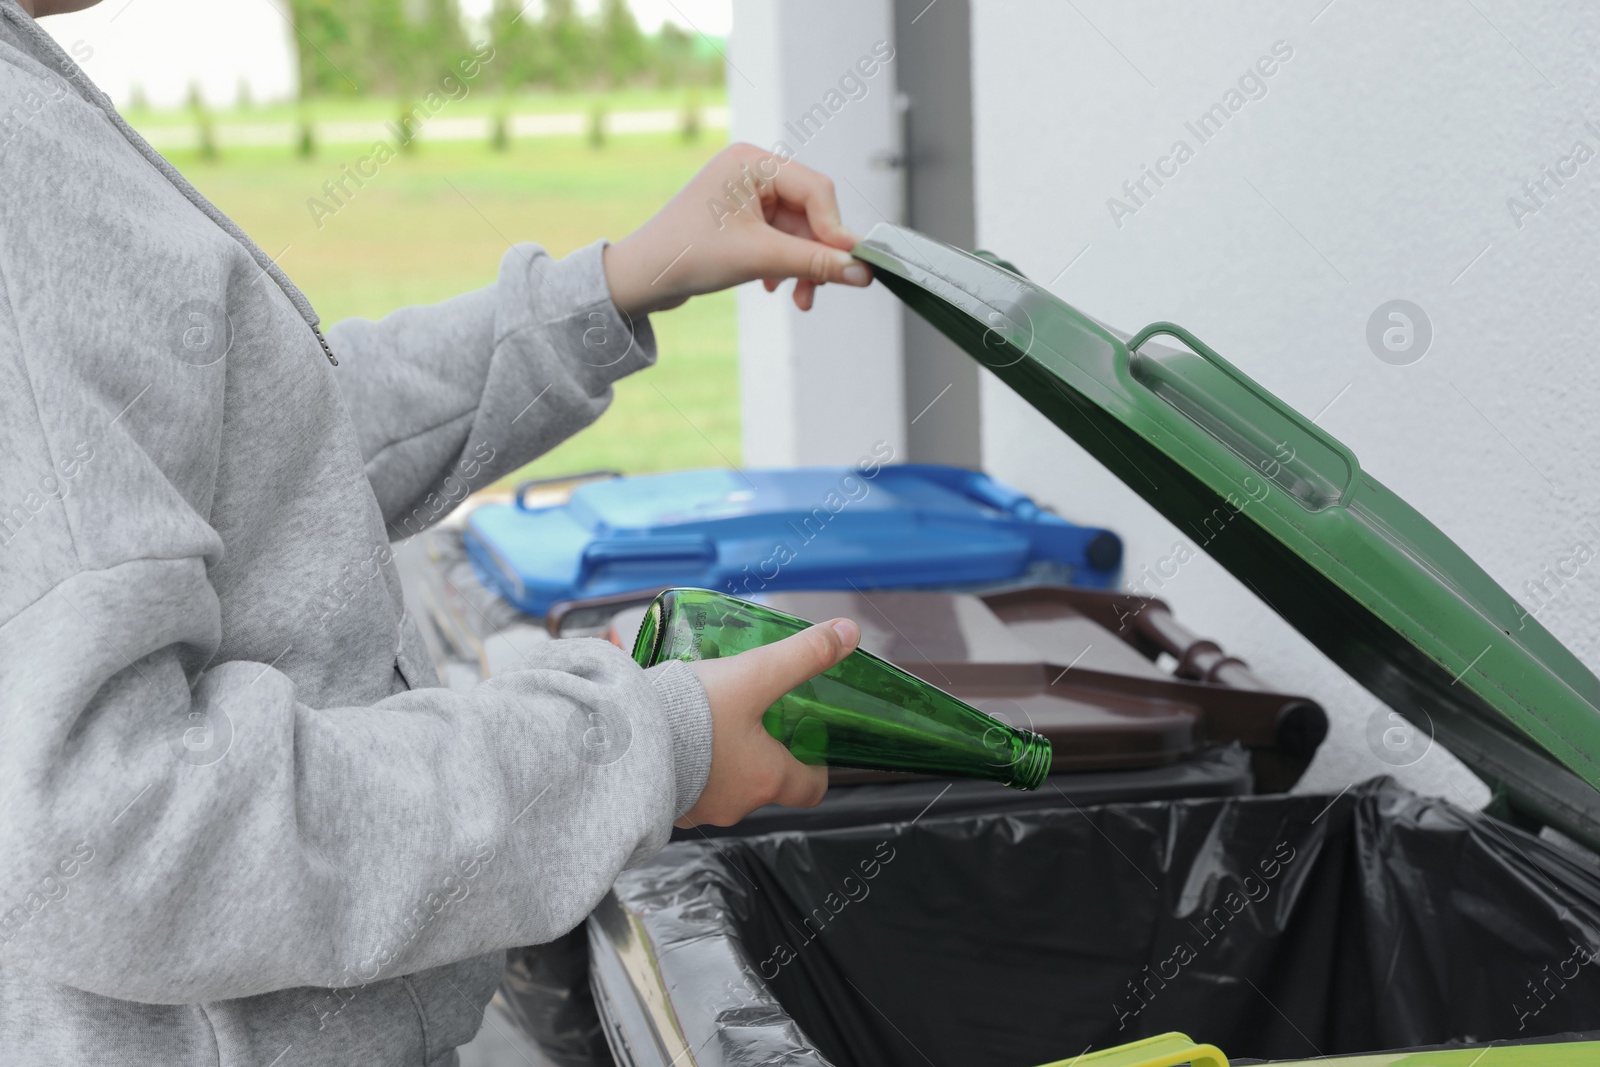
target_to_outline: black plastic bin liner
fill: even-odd
[[[642,918],[678,1016],[704,1064],[817,1062],[807,1042],[840,1067],[895,1064],[1023,1067],[1178,1029],[1240,1057],[1285,1058],[1474,1041],[1513,1040],[1600,1027],[1600,907],[1600,875],[1535,836],[1378,779],[1339,795],[1204,799],[1024,813],[925,818],[917,822],[674,845],[618,882],[619,902]]]
[[[546,1059],[561,1067],[609,1067],[613,1063],[592,996],[587,938],[582,925],[550,943],[510,950],[498,994],[507,1013],[522,1032],[537,1042]]]
[[[1166,766],[1115,771],[1072,772],[1050,776],[1039,791],[1029,794],[989,782],[925,780],[834,786],[817,809],[766,806],[732,827],[704,827],[673,831],[673,840],[699,840],[791,829],[813,830],[873,822],[908,821],[922,814],[1085,806],[1130,798],[1151,799],[1250,794],[1254,787],[1250,755],[1236,742],[1209,749],[1186,761]],[[590,972],[586,935],[582,927],[550,943],[511,950],[499,994],[513,1020],[558,1067],[608,1067],[612,1062],[590,991]]]

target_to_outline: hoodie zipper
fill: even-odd
[[[339,364],[331,349],[318,324],[312,323],[311,328],[323,351],[331,365],[337,367]]]

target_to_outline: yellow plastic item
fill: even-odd
[[[1207,1044],[1198,1044],[1182,1033],[1173,1032],[1082,1055],[1073,1059],[1057,1061],[1040,1067],[1173,1067],[1180,1064],[1190,1064],[1194,1067],[1230,1067],[1226,1056],[1214,1046]]]

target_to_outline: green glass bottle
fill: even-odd
[[[1051,766],[1051,743],[1046,737],[1007,725],[868,652],[858,649],[835,667],[790,691],[765,712],[763,726],[805,763],[997,781],[1017,789],[1034,790],[1041,785]],[[811,623],[771,608],[702,589],[671,589],[660,594],[648,608],[632,654],[645,667],[674,659],[689,661],[717,658],[775,642],[809,627]]]

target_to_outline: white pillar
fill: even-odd
[[[833,178],[845,223],[862,235],[879,221],[899,221],[901,205],[900,173],[882,162],[899,152],[890,0],[773,0],[735,6],[728,70],[732,137],[770,149],[782,143],[798,161]],[[904,457],[905,421],[901,364],[901,320],[896,299],[878,285],[864,291],[832,286],[821,289],[811,313],[798,312],[788,298],[788,286],[769,295],[755,282],[738,293],[744,459],[748,466],[851,463],[885,440]]]

